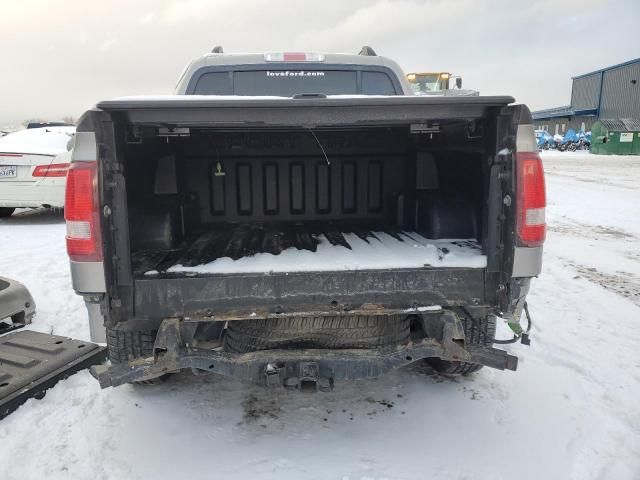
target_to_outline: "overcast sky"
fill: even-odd
[[[245,52],[290,51],[357,52],[363,44],[370,45],[380,54],[396,59],[406,71],[450,71],[463,77],[465,87],[479,90],[483,94],[510,94],[535,109],[569,104],[572,76],[640,56],[640,0],[563,0],[313,0],[134,0],[0,0],[0,126],[15,124],[36,117],[52,120],[68,115],[77,116],[100,100],[123,95],[170,93],[185,63],[219,44],[227,51]]]

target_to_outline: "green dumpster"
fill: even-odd
[[[598,154],[635,155],[640,155],[640,120],[627,118],[622,119],[601,119],[593,124],[591,131],[592,132],[591,145],[591,153]]]

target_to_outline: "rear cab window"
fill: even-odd
[[[187,90],[187,94],[194,95],[281,96],[288,97],[304,94],[343,95],[402,95],[401,87],[389,69],[380,66],[375,70],[347,65],[319,65],[311,68],[307,65],[260,65],[225,67],[205,67],[195,73]]]

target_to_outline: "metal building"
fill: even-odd
[[[570,128],[577,130],[590,130],[593,123],[601,119],[619,119],[623,118],[640,119],[640,58],[639,58],[588,73],[573,77],[571,100],[571,105],[541,110],[533,112],[533,118],[537,129],[544,129],[553,134],[562,134]]]

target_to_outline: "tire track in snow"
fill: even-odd
[[[636,236],[623,230],[611,227],[599,225],[591,225],[575,221],[567,222],[559,221],[555,221],[547,226],[549,231],[566,235],[571,235],[583,237],[589,232],[589,233],[597,238],[598,235],[617,239],[638,240]]]
[[[604,273],[599,271],[595,268],[577,264],[569,263],[568,265],[577,271],[583,277],[592,282],[597,284],[606,289],[614,292],[630,300],[636,305],[640,307],[640,280],[635,275],[623,272],[616,275]]]
[[[596,225],[590,225],[576,221],[556,221],[547,226],[550,232],[564,236],[578,237],[582,240],[587,239],[597,244],[601,244],[611,250],[618,250],[624,258],[636,264],[640,264],[640,254],[637,250],[637,246],[640,241],[636,236],[621,229],[608,226]],[[565,266],[572,268],[581,277],[621,296],[640,306],[640,277],[632,272],[618,270],[613,273],[603,271],[595,266],[587,265],[575,259],[559,255],[558,259],[564,261]]]

